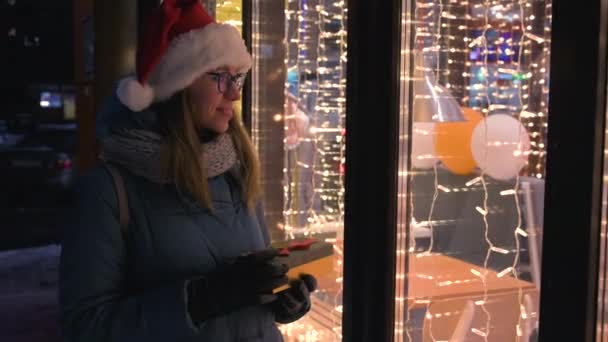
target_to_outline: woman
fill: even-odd
[[[164,1],[151,16],[144,41],[138,46],[137,77],[121,80],[114,100],[99,118],[110,127],[99,125],[102,138],[101,159],[119,166],[126,183],[130,216],[127,233],[121,234],[117,196],[110,175],[103,166],[83,176],[79,183],[75,223],[66,234],[61,258],[60,281],[61,324],[68,341],[283,341],[274,321],[287,324],[298,319],[310,310],[310,292],[315,289],[314,278],[306,275],[290,282],[290,288],[274,295],[272,290],[287,283],[287,267],[277,260],[277,251],[271,248],[260,205],[259,163],[251,143],[232,106],[239,98],[244,76],[251,66],[251,58],[238,32],[230,26],[213,22],[197,0],[183,1]]]

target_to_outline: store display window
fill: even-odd
[[[342,292],[344,217],[344,198],[347,46],[347,3],[343,0],[288,0],[271,2],[253,1],[251,12],[251,46],[254,62],[251,74],[251,134],[261,158],[266,218],[274,243],[278,246],[304,240],[316,240],[309,253],[307,265],[303,267],[292,267],[291,275],[296,276],[300,272],[312,273],[317,279],[319,289],[313,295],[311,312],[298,322],[280,326],[287,341],[342,341]]]
[[[395,305],[395,341],[534,341],[538,332],[544,195],[549,91],[551,20],[551,1],[453,1],[421,0],[403,2],[402,16],[400,141],[397,267]]]

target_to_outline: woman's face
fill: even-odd
[[[223,67],[203,74],[190,85],[187,89],[189,99],[193,108],[199,129],[207,129],[218,133],[222,133],[226,132],[229,126],[229,122],[232,118],[234,114],[233,107],[233,102],[240,99],[240,89],[234,82],[230,80],[230,76],[234,77],[237,73],[236,68],[232,67]],[[218,78],[220,83],[218,86]]]

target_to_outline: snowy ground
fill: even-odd
[[[57,244],[48,246],[0,252],[0,341],[13,342],[61,342],[57,318],[57,294],[58,267],[60,248]]]

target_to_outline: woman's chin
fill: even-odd
[[[206,129],[214,132],[218,134],[221,134],[226,132],[229,128],[229,124],[230,120],[229,119],[223,120],[217,120],[217,119],[211,122],[203,123],[201,125],[202,129]]]
[[[217,124],[213,129],[216,133],[221,134],[227,132],[229,126],[228,122],[225,123]]]

